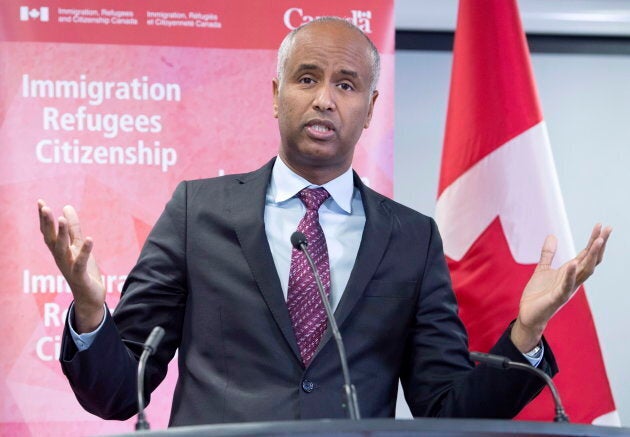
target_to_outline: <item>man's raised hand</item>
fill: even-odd
[[[84,238],[81,231],[78,215],[72,206],[64,206],[63,215],[58,220],[58,226],[56,226],[52,211],[43,200],[38,200],[40,228],[45,242],[51,252],[58,267],[68,283],[74,296],[74,328],[80,333],[93,331],[102,321],[104,314],[105,290],[98,267],[92,254],[93,242],[89,237]]]
[[[516,347],[523,353],[533,349],[540,341],[543,332],[552,316],[572,297],[575,292],[593,273],[597,265],[602,261],[607,241],[612,231],[610,227],[603,228],[601,224],[597,224],[593,229],[586,247],[574,258],[556,269],[550,267],[556,252],[557,242],[555,236],[548,236],[544,242],[539,263],[524,290],[520,301],[518,317],[512,329],[511,338]]]

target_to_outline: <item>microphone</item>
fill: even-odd
[[[149,335],[143,346],[143,350],[138,367],[137,384],[138,410],[137,421],[135,425],[136,430],[150,430],[150,425],[146,420],[144,412],[144,398],[143,394],[144,390],[144,375],[147,361],[150,356],[154,354],[165,333],[164,329],[159,326],[155,326]]]
[[[303,252],[313,272],[321,299],[323,303],[330,328],[336,343],[341,364],[344,381],[344,391],[348,408],[349,418],[353,420],[360,420],[360,414],[355,386],[351,383],[345,350],[338,327],[316,267],[307,249],[308,244],[306,237],[303,233],[296,231],[291,236],[291,242],[294,248]]]
[[[493,367],[505,369],[514,369],[523,370],[534,374],[543,379],[550,390],[555,404],[555,413],[554,422],[569,422],[569,419],[564,409],[558,392],[555,385],[549,375],[537,368],[530,365],[512,361],[506,357],[490,354],[478,352],[470,352],[470,359]]]

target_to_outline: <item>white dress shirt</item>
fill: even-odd
[[[360,192],[354,187],[352,169],[348,169],[344,174],[321,186],[329,192],[330,196],[319,208],[319,221],[325,236],[329,257],[331,283],[330,296],[331,307],[334,311],[340,300],[347,283],[357,255],[366,219]],[[292,251],[290,237],[296,230],[299,222],[305,214],[306,208],[300,199],[295,195],[304,188],[317,188],[321,185],[315,185],[295,173],[278,157],[275,162],[266,196],[264,215],[265,229],[274,262],[278,273],[285,299],[287,299],[289,275]]]

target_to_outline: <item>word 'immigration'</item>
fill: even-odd
[[[87,99],[89,104],[95,106],[102,104],[106,100],[114,99],[120,100],[161,101],[181,101],[181,88],[179,84],[173,83],[149,82],[149,77],[134,78],[129,81],[107,81],[87,80],[87,76],[83,74],[79,76],[79,80],[65,80],[33,79],[27,74],[22,74],[22,96],[28,98]]]

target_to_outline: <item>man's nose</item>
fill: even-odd
[[[321,85],[318,89],[314,98],[313,103],[313,108],[318,111],[330,111],[335,110],[336,106],[333,91],[329,85]]]

